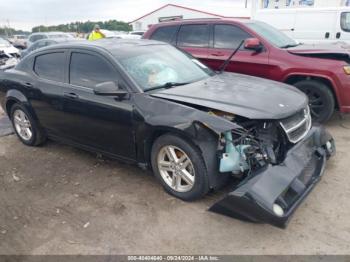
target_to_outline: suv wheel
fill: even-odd
[[[331,91],[328,86],[321,82],[313,80],[304,80],[294,84],[296,87],[307,95],[309,99],[309,105],[311,112],[312,117],[314,121],[322,123],[330,119],[334,112],[335,104],[334,97]]]
[[[39,127],[37,123],[26,109],[25,107],[19,104],[14,104],[11,109],[11,115],[10,113],[12,123],[15,131],[20,140],[25,144],[31,146],[36,146],[42,143],[46,140],[46,137],[42,131]]]
[[[171,194],[183,200],[188,201],[194,200],[203,197],[209,190],[209,185],[207,172],[205,164],[201,154],[198,149],[184,139],[174,135],[163,135],[156,140],[152,147],[151,158],[152,167],[155,175],[160,181],[166,191]]]

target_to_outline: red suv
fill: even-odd
[[[266,78],[290,84],[295,86],[307,94],[309,98],[309,102],[313,117],[316,121],[323,122],[328,120],[336,108],[343,112],[350,112],[350,59],[348,50],[342,44],[324,45],[309,45],[298,43],[273,27],[262,22],[251,20],[221,19],[200,19],[198,20],[185,20],[161,23],[154,25],[144,34],[144,38],[167,42],[178,47],[194,56],[212,69],[217,70],[239,45],[244,41],[236,54],[232,57],[225,70],[230,72],[234,72]]]

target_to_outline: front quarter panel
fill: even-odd
[[[233,129],[239,128],[239,126],[220,117],[214,116],[200,110],[164,99],[156,98],[150,96],[144,93],[139,93],[134,95],[135,113],[134,113],[136,124],[135,132],[136,140],[136,144],[138,151],[138,162],[149,164],[150,160],[150,154],[153,142],[156,137],[162,134],[167,133],[177,134],[197,147],[201,152],[207,168],[209,176],[209,183],[212,188],[219,186],[218,171],[218,165],[217,152],[219,144],[219,139],[222,132]]]

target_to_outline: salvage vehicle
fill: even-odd
[[[165,22],[154,25],[144,34],[143,38],[168,42],[188,52],[214,70],[218,70],[222,63],[229,57],[233,50],[244,40],[249,39],[246,45],[242,46],[237,53],[230,61],[226,69],[227,71],[257,76],[293,85],[308,95],[312,117],[315,121],[324,122],[328,120],[336,109],[343,113],[350,112],[350,66],[349,47],[345,44],[328,44],[310,45],[298,43],[272,26],[258,21],[242,19],[217,18],[219,19],[200,19]]]
[[[27,36],[25,35],[14,35],[8,39],[14,47],[19,48],[17,49],[22,49],[22,50],[27,48]]]
[[[19,50],[11,45],[11,43],[5,39],[0,37],[0,71],[12,68],[16,65],[17,65],[19,56]]]
[[[71,34],[63,32],[58,32],[52,31],[54,32],[38,32],[30,34],[27,41],[27,47],[29,47],[34,43],[39,40],[44,39],[52,39],[52,38],[56,39],[60,38],[69,39],[74,39],[74,35],[73,37]]]
[[[228,179],[233,175],[240,181],[227,196],[211,207],[211,211],[254,222],[264,222],[284,228],[292,214],[320,179],[325,169],[326,161],[335,151],[334,139],[323,127],[312,125],[307,97],[294,87],[268,80],[244,75],[224,72],[217,74],[197,60],[169,45],[158,41],[103,39],[98,41],[63,43],[34,51],[22,60],[15,68],[0,74],[0,103],[12,121],[17,136],[25,144],[31,146],[40,145],[48,138],[133,163],[145,168],[150,167],[166,191],[172,195],[186,201],[198,199],[228,183]]]
[[[22,51],[21,53],[21,57],[22,59],[30,53],[40,48],[64,42],[71,41],[78,41],[78,39],[74,38],[75,39],[65,38],[52,38],[48,39],[43,39],[39,40],[34,43],[28,48]]]

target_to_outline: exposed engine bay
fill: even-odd
[[[222,135],[220,141],[219,158],[220,160],[219,171],[223,173],[230,172],[236,176],[247,177],[253,172],[270,164],[277,165],[284,161],[286,154],[290,148],[308,132],[311,126],[311,117],[308,108],[297,113],[293,118],[285,119],[281,121],[275,120],[251,120],[232,114],[212,110],[207,113],[222,117],[239,125],[242,128],[227,131]],[[291,138],[288,134],[292,131],[298,131],[299,128],[298,137]]]
[[[226,131],[221,135],[219,149],[219,173],[231,172],[240,181],[233,191],[220,201],[214,204],[209,210],[240,219],[255,222],[267,222],[284,229],[295,209],[306,196],[321,177],[324,169],[325,159],[334,154],[335,148],[333,138],[322,128],[312,127],[310,111],[307,107],[282,120],[251,120],[228,113],[209,111],[209,114],[213,114],[224,118],[239,125],[240,128]],[[309,155],[305,152],[315,152]]]

